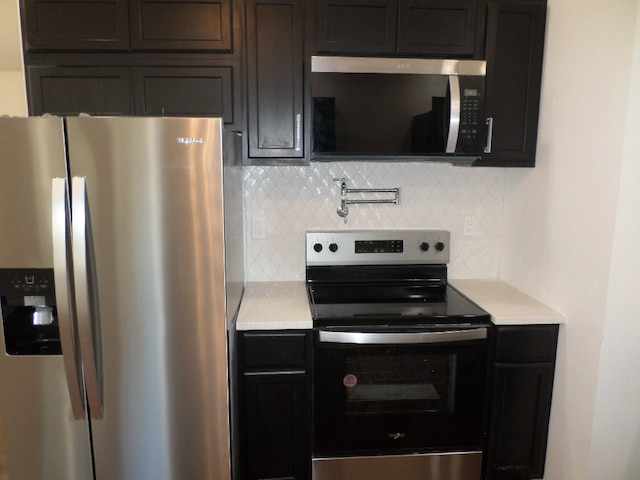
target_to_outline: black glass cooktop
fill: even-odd
[[[310,303],[315,326],[387,325],[394,326],[408,326],[426,324],[457,323],[486,323],[490,321],[490,315],[451,286],[434,284],[417,286],[386,286],[377,293],[371,289],[367,297],[355,287],[341,286],[341,293],[336,295],[336,286],[309,285],[308,290]],[[400,290],[405,293],[398,296]]]

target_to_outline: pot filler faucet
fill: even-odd
[[[344,218],[344,223],[347,223],[347,217],[349,213],[348,205],[361,204],[392,204],[399,205],[400,201],[400,191],[399,187],[391,188],[379,188],[381,189],[367,188],[363,189],[347,188],[346,184],[347,180],[346,178],[334,179],[341,182],[341,203],[337,210],[338,215]],[[378,198],[357,198],[359,199],[345,198],[349,194],[381,194],[394,194],[393,198],[386,198],[382,199]]]

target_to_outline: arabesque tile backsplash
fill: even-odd
[[[453,166],[448,164],[418,163],[345,162],[341,163],[314,163],[310,166],[257,166],[243,167],[246,223],[246,275],[248,281],[276,281],[304,280],[305,232],[310,230],[373,229],[410,229],[414,228],[443,229],[451,231],[452,240],[449,273],[450,278],[488,278],[497,276],[498,270],[500,232],[504,190],[505,170],[500,168],[478,168]],[[347,223],[336,213],[341,199],[340,181],[346,177],[348,188],[400,188],[400,204],[350,205]],[[254,216],[264,216],[266,221],[266,239],[255,239],[252,235],[252,220]],[[464,216],[476,216],[478,227],[476,236],[463,236]],[[389,198],[388,194],[378,194],[378,198]],[[359,198],[357,193],[348,198]]]

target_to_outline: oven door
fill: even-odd
[[[389,333],[388,329],[380,330],[355,331],[344,329],[317,330],[314,351],[314,458],[428,452],[447,452],[480,451],[482,446],[488,351],[488,326],[415,329]]]

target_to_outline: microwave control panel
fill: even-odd
[[[460,94],[460,119],[458,141],[456,147],[456,153],[477,153],[482,151],[484,147],[484,77],[480,76],[459,76]]]

